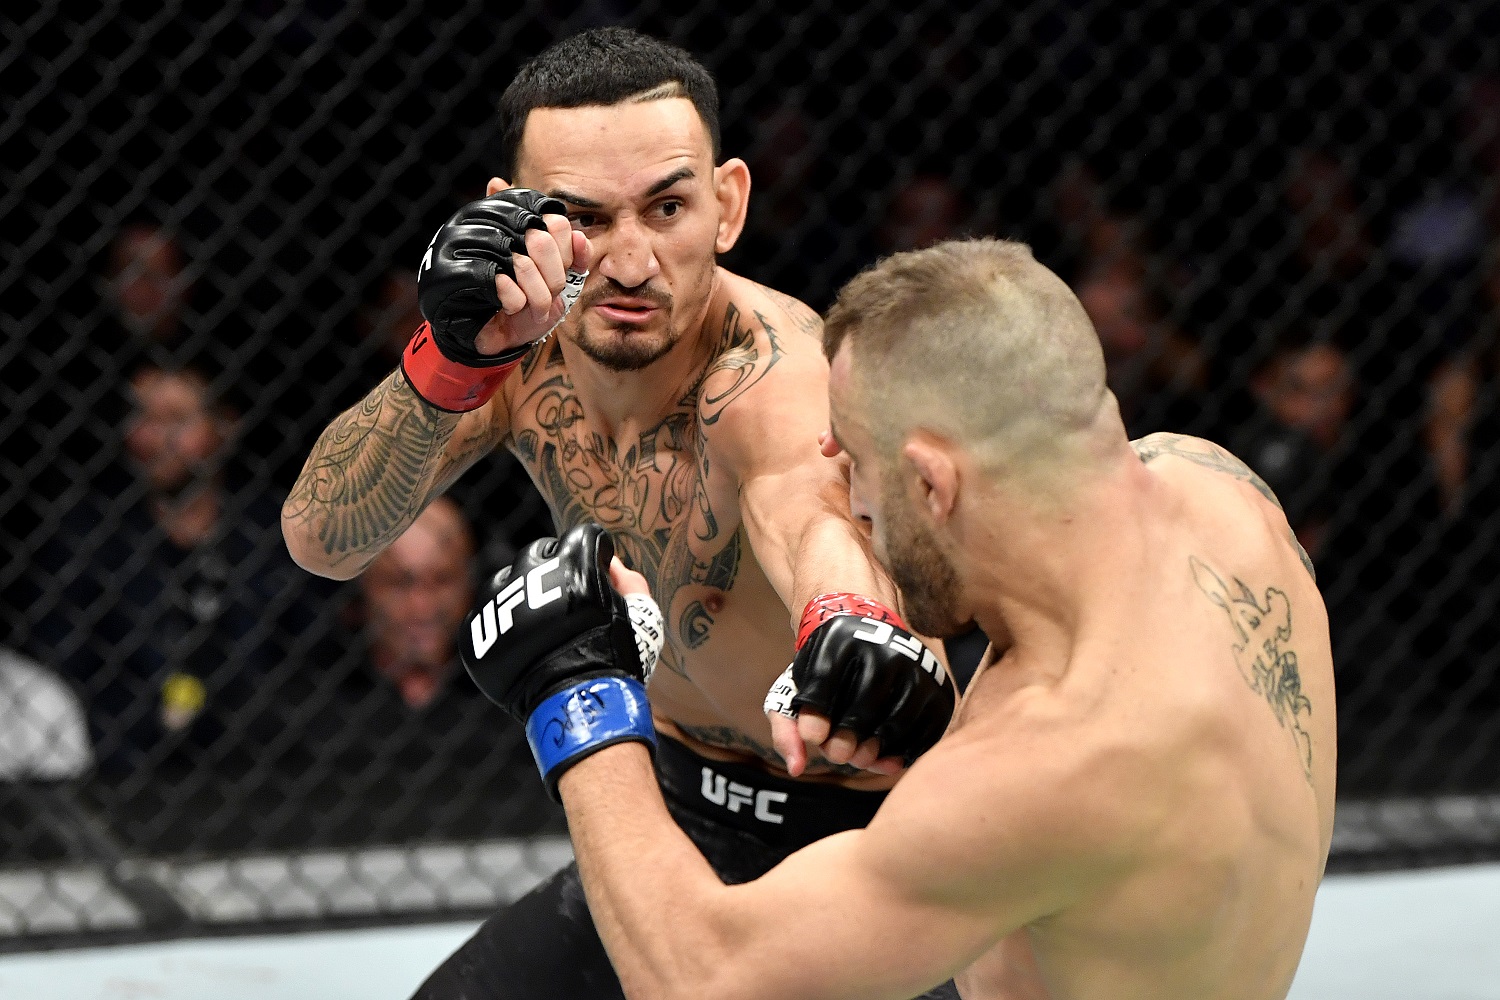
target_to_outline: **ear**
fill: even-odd
[[[914,491],[913,501],[924,509],[937,525],[945,525],[954,516],[959,492],[959,469],[950,451],[938,443],[923,437],[914,437],[905,442],[901,455],[909,465],[912,475],[907,487]]]
[[[508,189],[511,185],[503,179],[498,177],[492,177],[488,182],[486,189],[486,197],[491,196],[501,191]]]
[[[749,170],[745,162],[739,158],[732,158],[714,169],[715,194],[719,205],[719,221],[715,247],[717,253],[727,253],[736,243],[743,229],[747,213],[751,181]]]

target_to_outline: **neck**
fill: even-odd
[[[673,410],[701,376],[705,366],[719,346],[716,324],[726,311],[728,296],[722,269],[715,268],[711,290],[697,316],[686,316],[683,336],[667,353],[642,370],[624,372],[607,369],[564,340],[562,345],[570,376],[587,413],[605,435],[615,440],[635,429],[653,426]]]
[[[1095,609],[1117,604],[1120,590],[1136,577],[1136,569],[1147,556],[1152,534],[1148,521],[1160,487],[1133,454],[1120,456],[1103,472],[1071,491],[1065,499],[1041,504],[1015,499],[1016,492],[993,495],[977,506],[969,522],[975,526],[969,537],[957,539],[958,550],[969,553],[963,588],[974,596],[976,621],[991,636],[1009,636],[1014,654],[1008,661],[1026,670],[1037,670],[1053,681],[1065,673],[1080,635],[1089,627]]]
[[[212,534],[218,522],[220,513],[220,499],[216,483],[209,481],[173,495],[158,493],[152,497],[151,510],[172,541],[181,548],[192,548],[206,541]]]

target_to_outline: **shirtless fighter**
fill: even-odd
[[[641,742],[615,742],[597,725],[609,706],[587,696],[643,669],[634,649],[613,652],[596,638],[624,599],[602,582],[600,529],[587,525],[562,540],[569,607],[594,609],[568,618],[545,608],[519,610],[509,651],[464,653],[485,688],[538,729],[566,735],[570,762],[559,783],[589,902],[628,995],[639,998],[903,998],[954,975],[963,997],[1014,1000],[1275,1000],[1290,989],[1330,845],[1334,803],[1334,699],[1325,607],[1273,495],[1244,464],[1205,440],[1160,434],[1130,444],[1106,381],[1100,344],[1076,297],[1022,245],[983,239],[888,258],[847,285],[826,319],[833,429],[823,453],[848,453],[855,513],[868,518],[875,550],[901,588],[913,626],[934,635],[952,634],[973,617],[996,642],[965,695],[949,733],[908,772],[868,826],[803,847],[760,879],[727,888],[668,818]],[[615,564],[616,588],[638,594],[646,581]]]
[[[502,169],[520,188],[492,179],[486,198],[464,207],[438,231],[419,268],[419,298],[425,319],[395,372],[320,436],[284,508],[284,533],[294,558],[314,572],[343,579],[357,574],[469,466],[501,444],[517,454],[550,505],[559,533],[585,522],[602,523],[629,564],[647,576],[668,617],[663,665],[650,687],[661,785],[677,821],[728,882],[750,880],[815,838],[868,823],[901,768],[939,739],[956,701],[942,666],[890,609],[895,595],[852,517],[840,469],[819,455],[816,434],[827,422],[827,365],[820,348],[820,321],[805,305],[715,266],[715,256],[733,246],[745,219],[750,179],[741,159],[719,160],[717,91],[707,72],[683,51],[624,29],[601,29],[563,40],[523,68],[500,101]],[[440,998],[620,996],[572,867],[490,921],[428,980],[418,996]],[[809,748],[793,736],[776,751],[761,701],[795,654],[815,679],[810,706],[836,708],[847,729]],[[538,574],[497,595],[480,627],[503,650],[515,601],[542,602],[557,590]],[[878,618],[904,642],[877,646],[851,638],[851,620]]]

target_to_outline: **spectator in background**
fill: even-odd
[[[1392,229],[1389,247],[1394,259],[1441,286],[1470,273],[1483,251],[1488,233],[1500,233],[1500,76],[1481,76],[1471,80],[1462,92],[1456,155],[1445,156],[1444,172],[1432,178],[1418,199],[1398,212]]]
[[[359,578],[369,665],[375,675],[392,685],[409,709],[426,708],[451,680],[456,662],[455,636],[472,603],[474,536],[458,504],[442,496],[425,509],[409,529],[377,557]]]
[[[1273,330],[1308,325],[1332,331],[1369,385],[1380,385],[1391,379],[1399,352],[1415,349],[1420,338],[1410,328],[1409,306],[1399,294],[1400,285],[1377,258],[1374,241],[1352,173],[1342,160],[1327,150],[1309,147],[1292,152],[1282,194],[1288,218],[1291,253],[1282,259],[1280,270],[1260,306],[1260,316]],[[1407,399],[1400,419],[1415,415],[1416,399]]]
[[[357,323],[362,341],[369,345],[374,365],[384,374],[395,368],[414,332],[424,321],[418,301],[416,267],[390,268],[380,278],[371,301],[360,309]]]
[[[121,327],[140,342],[167,345],[176,344],[185,332],[183,314],[191,289],[184,267],[183,255],[176,239],[169,231],[154,223],[138,222],[124,226],[111,243],[106,268],[107,300],[114,318]]]
[[[1500,525],[1495,518],[1500,509],[1500,243],[1498,239],[1483,284],[1481,330],[1467,350],[1450,355],[1437,366],[1430,383],[1431,403],[1425,428],[1428,450],[1440,488],[1446,522],[1439,624],[1432,637],[1439,658],[1452,660],[1450,687],[1487,692],[1491,709],[1500,693],[1500,579],[1493,567],[1500,549]]]
[[[965,199],[955,185],[945,177],[933,174],[918,174],[901,184],[893,194],[877,235],[882,254],[889,254],[927,248],[939,242],[964,236],[967,217]]]
[[[1146,260],[1143,225],[1137,219],[1112,207],[1096,172],[1081,160],[1072,160],[1065,164],[1052,184],[1050,192],[1052,208],[1060,233],[1062,264],[1075,281],[1086,273],[1108,269],[1118,264],[1144,269]]]
[[[1104,350],[1107,383],[1119,402],[1122,417],[1132,438],[1163,429],[1215,437],[1203,395],[1207,370],[1198,346],[1168,322],[1165,296],[1151,289],[1139,259],[1127,254],[1110,262],[1102,261],[1085,275],[1076,290],[1098,333]]]
[[[1316,148],[1304,148],[1293,152],[1282,194],[1292,217],[1295,253],[1303,273],[1320,282],[1347,281],[1356,277],[1370,265],[1373,254],[1373,243],[1350,172],[1328,151]]]
[[[1500,235],[1496,239],[1481,289],[1479,333],[1464,350],[1451,354],[1438,365],[1431,380],[1426,440],[1442,496],[1444,511],[1452,518],[1471,512],[1500,511]]]
[[[1323,555],[1328,526],[1342,494],[1354,487],[1333,472],[1339,466],[1355,396],[1352,371],[1344,350],[1329,341],[1304,341],[1282,345],[1251,379],[1252,390],[1259,407],[1257,415],[1238,430],[1235,452],[1265,480],[1283,503],[1289,521],[1300,542],[1316,562]],[[1339,468],[1341,475],[1362,475],[1362,468]]]
[[[175,748],[201,751],[228,733],[241,734],[269,694],[263,690],[276,675],[288,673],[287,649],[312,622],[304,575],[295,570],[279,538],[279,499],[251,490],[231,460],[236,415],[218,402],[208,379],[201,372],[146,363],[128,379],[134,409],[123,434],[129,465],[127,479],[99,481],[62,519],[59,529],[38,554],[33,602],[45,612],[36,630],[38,659],[57,667],[85,693],[101,766],[113,773],[158,764]],[[221,760],[230,747],[218,747],[213,757]]]
[[[1263,477],[1282,502],[1293,530],[1316,564],[1331,616],[1398,615],[1412,612],[1411,598],[1421,593],[1436,550],[1437,493],[1422,456],[1408,436],[1392,433],[1370,420],[1362,405],[1361,387],[1347,352],[1330,337],[1286,337],[1250,380],[1258,410],[1231,436],[1233,450]]]
[[[746,154],[756,193],[751,205],[744,230],[730,260],[739,262],[751,278],[821,308],[831,300],[833,292],[851,272],[849,263],[840,268],[837,260],[845,253],[845,232],[820,194],[828,186],[814,174],[827,166],[819,146],[818,128],[799,107],[784,104],[756,115],[754,137]]]
[[[494,835],[529,808],[536,818],[551,814],[531,793],[517,793],[518,778],[532,766],[523,736],[501,722],[505,717],[459,668],[455,640],[472,603],[475,567],[473,530],[458,504],[445,495],[434,500],[406,532],[378,556],[359,578],[341,649],[327,648],[317,656],[321,668],[290,679],[279,694],[288,726],[295,729],[300,746],[289,760],[315,766],[326,789],[308,793],[331,802],[357,800],[360,808],[346,818],[356,827],[378,814],[387,836],[431,836],[435,826],[443,836]]]

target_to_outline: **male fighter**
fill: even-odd
[[[559,600],[517,610],[509,646],[460,650],[485,691],[546,735],[538,753],[551,753],[590,905],[628,996],[646,998],[900,998],[954,975],[965,998],[1269,1000],[1286,996],[1302,949],[1331,838],[1335,764],[1334,700],[1326,616],[1317,588],[1273,495],[1244,464],[1205,440],[1162,434],[1128,442],[1093,328],[1074,295],[1021,244],[987,240],[943,245],[886,259],[847,285],[826,320],[833,429],[823,453],[848,453],[855,513],[867,517],[876,551],[901,588],[913,626],[939,636],[974,618],[995,641],[944,739],[915,764],[868,825],[800,849],[760,879],[727,888],[670,820],[654,787],[644,727],[623,724],[620,700],[651,660],[618,638],[625,600],[603,581],[608,540],[592,525],[526,550],[516,568],[523,576],[555,557]],[[613,580],[638,605],[646,581],[615,563]],[[872,642],[890,633],[873,617],[859,626]],[[792,680],[814,679],[799,658]]]
[[[918,639],[878,647],[842,636],[851,612],[899,628],[893,593],[849,512],[847,483],[818,452],[816,433],[827,421],[826,369],[816,315],[804,305],[715,266],[742,231],[751,180],[741,159],[719,160],[717,95],[709,73],[682,51],[625,29],[599,29],[562,41],[524,67],[500,100],[501,169],[520,189],[494,178],[485,199],[463,207],[435,236],[417,275],[424,318],[395,373],[323,432],[284,508],[284,533],[294,557],[312,571],[340,578],[357,574],[471,464],[501,444],[518,455],[549,504],[560,532],[584,522],[603,523],[630,564],[648,577],[669,619],[663,663],[649,694],[660,738],[655,761],[676,817],[728,882],[751,879],[806,842],[868,822],[902,766],[937,740],[951,718],[954,686]],[[619,989],[571,868],[483,926],[424,986],[423,997],[619,996]],[[835,735],[811,751],[794,738],[776,750],[761,701],[797,650],[821,681],[821,701],[883,725]],[[501,601],[487,635],[494,640],[513,610]],[[524,599],[541,600],[551,587],[533,586]]]

